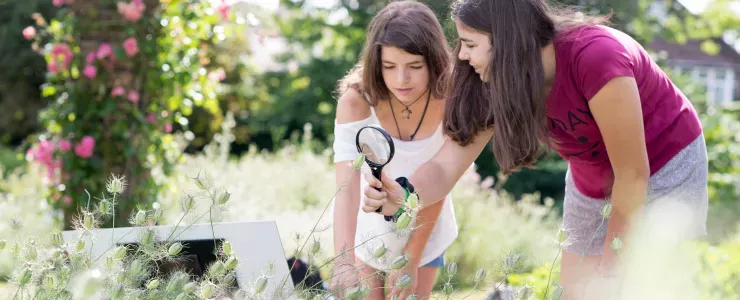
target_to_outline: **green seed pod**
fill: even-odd
[[[183,249],[183,245],[181,243],[177,242],[170,246],[168,250],[168,254],[171,256],[175,256],[179,254],[182,250]]]
[[[223,262],[219,261],[217,261],[211,265],[208,271],[209,275],[213,277],[217,277],[221,275],[226,271],[226,267]]]
[[[454,262],[450,262],[447,266],[447,272],[449,275],[453,275],[456,274],[458,267],[457,269],[457,264]]]
[[[617,252],[622,249],[623,245],[622,241],[621,240],[619,237],[615,237],[612,242],[611,244],[611,248],[615,251],[617,251]]]
[[[418,207],[419,201],[418,195],[415,193],[410,193],[407,199],[407,205],[410,209],[414,209]]]
[[[233,273],[229,273],[223,278],[222,283],[226,285],[226,286],[230,286],[236,281],[236,277],[234,273],[232,272]]]
[[[195,282],[187,282],[183,287],[182,292],[186,294],[190,294],[194,293],[197,287]]]
[[[393,260],[391,267],[394,270],[398,270],[404,267],[408,262],[408,260],[406,256],[402,255]]]
[[[6,240],[2,239],[1,241],[0,239],[0,250],[3,250],[6,246],[7,243]]]
[[[201,189],[202,190],[206,190],[207,188],[206,179],[199,175],[195,178],[197,187]]]
[[[352,166],[353,170],[360,170],[363,165],[365,161],[365,155],[361,153],[353,160]]]
[[[452,285],[448,282],[446,283],[445,283],[442,290],[445,295],[450,296],[454,291],[454,289]]]
[[[101,214],[106,215],[110,213],[111,211],[112,206],[110,202],[107,200],[103,200],[99,202],[98,206],[98,210]]]
[[[125,246],[119,246],[114,250],[113,254],[113,258],[117,260],[121,260],[122,259],[126,256],[127,250]]]
[[[230,255],[233,253],[233,249],[232,245],[229,241],[225,241],[224,243],[223,241],[222,247],[223,253],[226,255]]]
[[[312,254],[316,255],[317,254],[319,253],[321,249],[321,245],[319,241],[314,239],[314,241],[311,250]]]
[[[222,192],[218,198],[217,202],[222,205],[225,204],[229,201],[231,194],[225,191],[223,193]]]
[[[238,265],[238,260],[235,256],[231,256],[226,262],[225,265],[227,270],[234,270]]]
[[[52,274],[48,274],[44,276],[43,282],[45,287],[49,289],[54,289],[56,286],[56,279],[54,275]]]
[[[396,224],[398,229],[406,229],[409,225],[411,221],[412,218],[407,211],[401,214],[401,215],[398,219]]]
[[[58,247],[62,246],[63,242],[64,242],[61,232],[53,232],[51,238],[51,242],[53,246]]]
[[[19,274],[18,277],[18,281],[20,286],[24,286],[29,283],[31,279],[32,273],[28,268],[24,268]]]
[[[267,285],[268,279],[266,276],[262,275],[263,276],[260,276],[254,286],[255,294],[261,294],[265,289]]]
[[[138,226],[143,225],[146,221],[146,212],[143,210],[139,210],[136,214],[134,220],[134,224]]]
[[[412,278],[410,275],[406,274],[404,274],[396,283],[396,287],[401,288],[401,289],[405,288],[412,282]]]
[[[153,243],[154,237],[154,233],[152,230],[148,229],[144,231],[141,236],[141,244],[144,245],[150,245]]]
[[[608,219],[611,217],[612,209],[612,204],[607,202],[603,207],[601,211],[601,216],[606,219]]]
[[[86,242],[82,239],[78,239],[75,245],[75,249],[78,251],[80,251],[84,250],[85,246],[86,246]]]
[[[185,293],[181,293],[174,299],[177,300],[187,300],[188,298],[187,294]]]
[[[207,281],[203,281],[201,285],[201,296],[206,299],[208,299],[212,297],[214,293],[215,289],[213,284]]]
[[[380,258],[386,254],[387,250],[387,248],[382,244],[380,244],[374,249],[373,254],[374,258]]]
[[[160,281],[157,279],[152,279],[147,283],[146,288],[150,290],[154,290],[158,288],[160,284]]]
[[[486,275],[486,270],[482,268],[481,268],[477,270],[474,276],[474,279],[476,283],[479,283],[485,280],[487,273]]]
[[[111,299],[122,299],[124,295],[124,287],[122,284],[118,284],[114,286],[112,291],[111,292]]]
[[[85,229],[89,230],[93,228],[95,221],[94,216],[90,213],[84,213],[83,221],[83,225]]]

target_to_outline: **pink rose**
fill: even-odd
[[[172,132],[173,129],[172,124],[171,122],[167,122],[165,125],[165,132],[168,133]]]
[[[34,27],[33,26],[29,26],[24,29],[23,28],[22,34],[25,39],[30,40],[34,38],[36,34],[36,31]]]
[[[134,103],[138,103],[139,99],[139,95],[138,92],[134,91],[129,91],[128,96],[128,100]]]
[[[63,139],[59,141],[59,148],[64,151],[68,151],[71,150],[72,147],[70,142],[68,141],[69,140]]]
[[[59,71],[67,70],[73,58],[73,53],[71,49],[68,45],[64,44],[56,44],[52,46],[51,53],[51,62],[46,66],[51,73],[55,74]],[[53,66],[48,65],[53,65]]]
[[[113,54],[113,50],[110,44],[106,43],[102,43],[99,47],[97,51],[96,55],[98,59],[103,59]]]
[[[121,96],[124,95],[125,91],[122,87],[116,87],[112,90],[111,95],[115,97],[117,96]]]
[[[229,13],[230,7],[225,2],[225,0],[222,0],[217,9],[218,14],[220,14],[221,18],[221,19],[225,21],[229,19]]]
[[[96,54],[94,52],[90,52],[87,56],[86,59],[86,63],[91,64],[95,62],[95,60]]]
[[[118,11],[126,20],[131,21],[138,21],[142,17],[145,7],[145,6],[141,0],[134,0],[130,3],[124,2],[118,2],[117,5]]]
[[[131,57],[137,54],[139,50],[138,45],[136,39],[132,38],[127,38],[123,43],[124,50],[127,55],[127,56]]]
[[[86,65],[83,71],[83,74],[90,79],[94,79],[96,76],[97,71],[96,67],[95,67],[91,65]]]
[[[60,7],[65,4],[65,1],[63,0],[52,0],[52,4],[56,7]]]
[[[93,155],[93,151],[95,144],[95,139],[92,137],[88,136],[84,136],[79,144],[76,145],[74,150],[76,154],[80,157],[84,158],[88,158],[92,156]]]

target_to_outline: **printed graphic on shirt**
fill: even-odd
[[[580,146],[570,147],[568,148],[578,148],[583,150],[572,152],[568,152],[561,154],[568,158],[574,157],[591,160],[600,158],[601,154],[599,147],[602,143],[596,138],[589,139],[588,134],[584,130],[596,125],[593,116],[589,110],[578,108],[567,110],[567,114],[561,118],[549,117],[551,130],[556,131],[561,130],[569,136],[574,138]],[[587,148],[583,149],[586,144]]]

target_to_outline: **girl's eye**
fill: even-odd
[[[422,68],[422,66],[411,66],[412,69],[417,69],[417,70]]]
[[[472,49],[476,46],[474,45],[470,45],[466,44],[465,46],[469,49]]]
[[[389,70],[394,68],[394,66],[383,66],[383,68]]]

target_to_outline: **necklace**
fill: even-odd
[[[399,103],[403,105],[405,107],[401,112],[403,116],[404,119],[410,119],[410,114],[411,116],[412,112],[410,109],[410,105],[411,106],[416,102],[423,97],[423,94],[414,101],[411,104],[407,105],[397,99]]]
[[[430,101],[431,93],[429,93],[422,116],[413,134],[410,135],[410,137],[409,141],[413,141],[422,123]],[[391,108],[392,115],[394,120],[394,122],[397,128],[399,139],[403,140],[401,135],[400,128],[397,122],[394,111],[393,112],[393,107],[392,103],[389,103]],[[414,101],[414,102],[418,101],[418,99]]]

